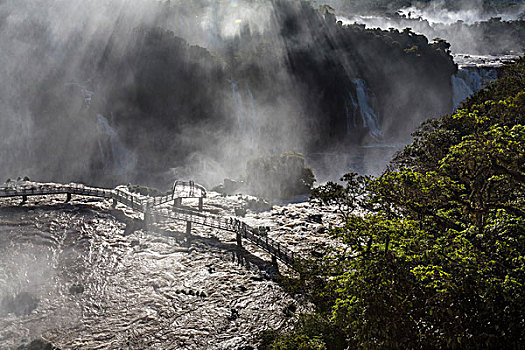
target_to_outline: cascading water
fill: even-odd
[[[136,159],[132,153],[128,150],[122,142],[119,135],[111,126],[106,118],[102,114],[97,114],[97,129],[101,137],[98,139],[98,143],[103,163],[106,168],[112,169],[112,173],[115,175],[121,175],[130,171],[135,167]],[[104,141],[104,137],[108,142],[106,145]]]
[[[357,103],[364,128],[368,130],[371,136],[378,138],[382,136],[382,133],[380,129],[379,124],[378,118],[376,114],[370,105],[369,101],[368,92],[367,86],[365,81],[361,79],[353,79],[352,81],[354,84],[356,89]]]
[[[249,87],[246,88],[245,95],[247,99],[247,102],[244,101],[238,86],[237,82],[233,81],[230,82],[231,86],[234,104],[234,109],[236,117],[238,129],[242,140],[252,146],[255,144],[255,136],[257,132],[257,115],[254,97]]]
[[[348,91],[347,95],[348,95],[347,101],[346,101],[345,105],[346,123],[347,135],[350,134],[351,130],[357,128],[356,115],[359,107],[351,91]]]
[[[454,108],[457,108],[461,102],[476,92],[480,90],[489,83],[497,78],[497,72],[494,68],[476,67],[463,67],[458,70],[457,74],[452,76],[451,79],[453,91],[453,102]]]
[[[98,133],[98,141],[99,151],[103,166],[106,170],[110,170],[113,175],[122,175],[131,171],[136,166],[136,158],[122,142],[118,133],[110,124],[108,120],[101,114],[97,114],[96,128]],[[89,110],[95,93],[87,85],[92,81],[89,79],[81,83],[73,82],[64,85],[71,86],[79,89],[84,101],[83,107]]]
[[[249,115],[251,125],[254,130],[252,131],[256,131],[257,127],[257,111],[255,105],[255,100],[251,90],[248,86],[247,88],[248,104],[248,117]]]
[[[235,81],[231,80],[230,82],[234,104],[237,121],[237,123],[240,127],[243,122],[243,116],[245,115],[244,111],[244,107],[243,103],[242,98],[238,90],[238,85]]]

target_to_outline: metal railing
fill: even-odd
[[[233,217],[226,217],[189,210],[175,207],[170,209],[166,208],[155,208],[159,205],[174,199],[173,194],[161,197],[142,198],[137,195],[118,189],[109,189],[87,186],[80,184],[58,185],[39,184],[38,186],[22,186],[14,188],[0,188],[0,197],[64,194],[73,194],[96,197],[114,200],[142,213],[154,222],[161,221],[182,221],[226,231],[233,232],[248,240],[283,262],[293,268],[295,263],[295,253],[256,229]]]

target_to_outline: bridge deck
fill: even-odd
[[[161,197],[151,197],[143,198],[135,194],[116,189],[108,189],[76,184],[61,185],[47,184],[36,184],[31,186],[0,188],[0,198],[7,197],[66,194],[88,196],[114,200],[130,208],[141,212],[154,222],[182,221],[226,231],[233,232],[248,240],[292,268],[296,258],[294,252],[282,246],[276,241],[263,234],[258,230],[249,226],[237,219],[224,217],[207,213],[193,211],[175,207],[170,209],[164,208],[158,208],[158,206],[180,197],[177,197],[173,194]]]

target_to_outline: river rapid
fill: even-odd
[[[108,201],[75,196],[70,204],[64,203],[64,196],[30,197],[25,205],[19,207],[20,198],[0,200],[0,349],[15,349],[41,337],[60,349],[248,349],[256,344],[256,335],[262,331],[285,325],[287,318],[283,310],[294,301],[271,277],[270,258],[261,251],[248,255],[244,265],[234,261],[235,238],[232,234],[194,227],[190,236],[184,234],[185,226],[173,224],[145,229],[132,223],[136,214],[119,205],[114,211]],[[231,205],[242,202],[242,197],[224,198],[216,195],[204,204],[222,215],[232,211]],[[282,206],[263,214],[251,212],[249,220],[270,223],[272,216],[287,217]],[[306,230],[301,223],[300,231]]]

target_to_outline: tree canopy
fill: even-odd
[[[331,231],[334,238],[340,240],[340,249],[328,251],[324,258],[313,258],[305,264],[300,283],[290,284],[295,292],[304,292],[317,307],[314,314],[301,316],[292,331],[276,333],[272,343],[263,344],[263,348],[276,349],[413,348],[518,348],[525,340],[525,202],[525,56],[506,67],[501,78],[467,100],[456,113],[424,123],[414,135],[415,140],[395,157],[389,170],[378,178],[369,179],[352,174],[344,175],[343,184],[329,183],[314,190],[313,195],[321,205],[338,205],[350,210],[346,212],[340,225]]]

